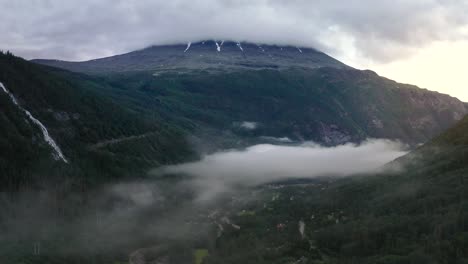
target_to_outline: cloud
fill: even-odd
[[[241,129],[242,128],[248,130],[254,130],[258,127],[258,123],[254,122],[251,122],[245,121],[240,124]]]
[[[268,142],[279,143],[292,143],[295,142],[288,137],[279,137],[262,136],[260,138]]]
[[[49,0],[0,0],[0,32],[0,48],[9,49],[28,58],[44,57],[76,60],[87,59],[130,51],[154,44],[168,44],[200,40],[209,38],[314,47],[336,55],[340,53],[354,54],[380,61],[392,60],[408,54],[416,48],[440,40],[466,39],[466,32],[468,4],[458,0],[379,0],[352,0],[348,1],[332,0],[293,0],[289,1],[275,0],[258,0],[254,1],[240,0],[141,0],[137,1],[113,0],[91,0],[71,1]]]
[[[54,257],[59,256],[89,256],[96,254],[120,255],[131,249],[135,250],[142,246],[167,245],[171,244],[173,240],[186,241],[194,236],[187,222],[205,210],[202,206],[194,207],[190,195],[190,191],[176,182],[137,180],[139,181],[123,182],[101,186],[83,193],[69,191],[65,193],[63,189],[58,190],[52,187],[35,191],[29,190],[7,194],[0,192],[0,204],[2,208],[0,215],[1,236],[0,245],[17,245],[21,243],[23,249],[31,248],[31,252],[37,243],[41,244],[42,254]],[[25,251],[18,251],[16,247],[4,248],[0,249],[9,257],[25,254]],[[208,234],[211,222],[206,224],[197,224],[195,231],[204,234]],[[64,239],[68,240],[65,244],[60,241]],[[148,245],[149,241],[154,244]]]
[[[396,142],[385,140],[369,140],[358,145],[352,143],[334,147],[325,147],[311,143],[306,143],[296,146],[285,146],[266,144],[252,146],[244,150],[233,150],[220,152],[205,156],[202,160],[184,164],[167,166],[156,170],[154,174],[186,174],[194,177],[194,183],[203,200],[212,198],[214,195],[228,191],[238,186],[244,186],[249,187],[261,184],[282,180],[298,178],[313,178],[329,176],[343,177],[358,174],[364,174],[378,172],[383,165],[405,154],[402,145]]]

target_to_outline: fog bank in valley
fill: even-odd
[[[366,174],[379,172],[385,164],[405,154],[405,147],[397,142],[386,140],[368,140],[360,144],[348,144],[332,147],[326,147],[313,143],[308,143],[292,146],[265,144],[252,146],[243,150],[229,150],[207,155],[199,161],[176,165],[166,166],[154,171],[155,174],[182,174],[192,176],[195,186],[204,198],[232,189],[236,186],[244,186],[248,187],[271,182],[290,179],[303,178],[308,179],[327,176],[342,177],[358,174]]]

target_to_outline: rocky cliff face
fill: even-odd
[[[340,109],[340,116],[351,118],[357,121],[370,136],[384,137],[400,139],[409,142],[418,139],[422,142],[442,132],[463,118],[468,112],[468,105],[453,97],[413,86],[399,83],[381,77],[370,71],[323,69],[319,70],[327,73],[322,75],[328,85],[338,89],[340,95],[334,101],[335,107]]]

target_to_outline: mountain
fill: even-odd
[[[284,46],[259,45],[250,43],[205,41],[183,45],[176,45],[154,46],[122,55],[82,62],[70,62],[54,60],[34,60],[34,62],[78,72],[89,73],[93,74],[98,73],[141,71],[153,71],[155,75],[170,72],[178,73],[193,70],[217,71],[224,70],[269,69],[280,69],[294,67],[314,68],[323,67],[345,68],[349,67],[325,54],[314,49]]]
[[[373,72],[354,69],[314,49],[251,44],[246,43],[205,41],[188,45],[155,46],[122,55],[82,62],[35,60],[34,62],[87,74],[98,85],[94,85],[96,92],[144,115],[160,115],[167,121],[188,129],[188,133],[196,136],[206,142],[216,142],[214,148],[231,144],[247,138],[256,141],[260,138],[287,138],[293,141],[311,140],[330,145],[335,145],[350,141],[360,141],[368,137],[397,139],[415,145],[425,142],[454,124],[468,113],[466,104],[455,98],[409,85],[398,83],[379,76]]]
[[[369,137],[397,139],[415,145],[426,141],[452,125],[467,112],[466,104],[454,98],[385,79],[370,71],[362,71],[351,68],[318,51],[311,49],[226,42],[218,50],[215,42],[193,43],[187,50],[180,45],[155,47],[113,57],[78,63],[64,63],[75,67],[76,72],[31,63],[9,54],[2,54],[0,58],[2,91],[0,97],[5,106],[2,110],[1,170],[4,182],[16,188],[29,181],[34,185],[51,175],[61,175],[63,170],[86,176],[87,180],[129,177],[133,175],[145,175],[149,168],[194,157],[194,151],[204,153],[226,148],[241,147],[264,142],[287,142],[311,140],[329,145],[362,140]],[[265,67],[267,59],[276,67]],[[81,70],[91,68],[100,70],[86,72]]]
[[[462,121],[457,124],[457,126],[453,127],[437,137],[430,142],[430,146],[440,146],[438,147],[447,146],[453,146],[468,147],[468,117],[465,117]]]
[[[0,190],[12,190],[36,186],[45,186],[57,180],[63,183],[67,181],[92,182],[147,174],[142,168],[167,163],[181,161],[185,154],[190,155],[189,147],[181,131],[162,122],[142,118],[132,111],[116,104],[92,91],[89,87],[72,82],[59,76],[56,70],[34,64],[12,55],[0,53],[0,60],[0,123],[2,128],[0,132]]]

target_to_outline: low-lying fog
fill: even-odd
[[[0,204],[4,210],[0,217],[0,263],[2,254],[37,254],[40,246],[42,254],[86,255],[121,252],[129,253],[141,247],[148,247],[156,245],[167,245],[173,242],[194,243],[210,235],[213,228],[212,220],[205,217],[213,211],[235,209],[255,198],[248,188],[276,181],[301,178],[309,179],[323,176],[338,177],[379,172],[383,165],[406,153],[403,144],[386,140],[369,140],[359,144],[349,144],[333,147],[325,147],[311,143],[304,143],[296,145],[279,145],[265,144],[252,146],[242,150],[229,150],[207,155],[199,161],[159,168],[152,171],[153,175],[164,176],[130,182],[112,183],[87,193],[73,192],[65,194],[53,190],[31,191],[11,196],[0,193]],[[233,197],[242,197],[242,199],[229,199]],[[66,243],[60,243],[65,239]]]
[[[358,174],[365,174],[378,172],[387,163],[405,154],[405,146],[396,141],[371,139],[359,144],[350,143],[333,147],[326,147],[313,143],[304,143],[297,145],[280,145],[264,144],[251,146],[244,150],[229,150],[207,155],[199,161],[177,165],[167,166],[157,169],[153,173],[158,175],[163,174],[182,174],[192,176],[194,184],[203,199],[211,198],[211,196],[228,190],[236,186],[252,186],[275,181],[299,178],[312,178],[330,176],[343,177]]]

